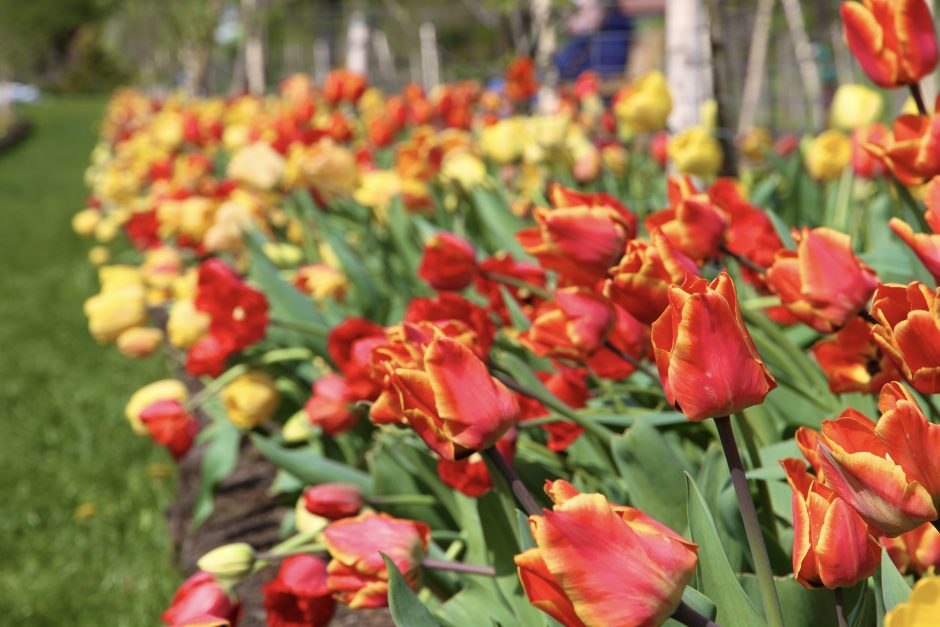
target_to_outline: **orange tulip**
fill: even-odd
[[[874,155],[866,148],[867,144],[883,145],[890,140],[890,132],[884,124],[877,123],[855,128],[852,132],[852,164],[853,170],[857,176],[870,179],[882,174],[885,168],[883,162]]]
[[[859,318],[853,318],[848,321],[845,326],[834,335],[818,341],[812,346],[811,351],[827,378],[830,390],[836,394],[852,392],[874,393],[880,391],[884,384],[899,379],[900,375],[890,358],[871,338],[869,324]]]
[[[407,422],[431,449],[447,460],[461,459],[491,446],[514,425],[520,410],[514,396],[505,386],[490,375],[486,366],[466,343],[448,336],[441,328],[427,323],[422,327],[405,323],[404,329],[407,345],[400,348],[408,351],[403,359],[392,354],[392,347],[377,349],[373,354],[386,374],[386,391],[373,407],[373,416],[379,408]]]
[[[712,202],[708,195],[699,191],[689,177],[670,177],[668,184],[668,195],[670,207],[656,212],[647,217],[645,224],[648,233],[659,227],[672,245],[682,253],[696,262],[700,263],[720,256],[720,247],[724,242],[729,220],[724,212]]]
[[[934,233],[915,233],[907,223],[898,218],[890,218],[889,227],[915,254],[924,266],[933,277],[936,282],[940,282],[940,234]]]
[[[894,538],[882,537],[881,542],[900,572],[907,573],[926,574],[931,568],[935,571],[940,568],[940,532],[930,523],[925,523]]]
[[[417,272],[419,277],[428,282],[435,290],[462,290],[472,282],[477,270],[474,247],[469,242],[451,233],[444,232],[434,235],[425,245],[423,258]]]
[[[899,383],[888,383],[882,390],[878,404],[882,414],[877,424],[857,415],[844,415],[835,420],[823,421],[819,444],[820,459],[826,482],[838,496],[849,504],[870,524],[889,536],[896,536],[937,518],[940,501],[940,458],[935,454],[940,448],[940,426],[929,423],[910,393]]]
[[[387,555],[401,572],[410,586],[414,588],[419,581],[421,560],[426,552],[430,538],[430,528],[421,522],[395,518],[386,514],[368,511],[354,518],[345,518],[332,523],[323,531],[323,539],[332,558],[327,568],[327,586],[337,599],[354,609],[383,607],[387,605],[388,573],[381,553]]]
[[[592,291],[573,287],[557,290],[554,300],[542,303],[537,309],[531,328],[520,335],[520,341],[540,357],[562,358],[585,361],[602,347],[615,322],[614,309],[606,299]]]
[[[796,580],[807,588],[822,586],[831,589],[850,586],[872,575],[880,563],[881,547],[860,515],[830,489],[807,472],[803,460],[788,458],[780,462],[787,474],[788,482],[793,492],[792,499],[794,542],[792,560]]]
[[[940,392],[940,354],[936,351],[940,343],[940,304],[936,292],[920,282],[913,282],[906,286],[895,284],[884,284],[879,286],[875,293],[872,308],[872,315],[880,322],[872,328],[872,339],[892,360],[908,382],[921,393],[928,394]]]
[[[670,285],[683,283],[687,276],[697,276],[699,272],[694,262],[676,249],[659,228],[650,232],[650,243],[632,239],[627,245],[626,251],[619,264],[609,270],[610,276],[604,286],[604,294],[614,302],[644,324],[652,324],[668,306],[668,294]]]
[[[693,421],[727,415],[760,403],[769,392],[776,387],[776,382],[762,361],[743,321],[733,282],[725,270],[710,284],[700,277],[689,277],[681,287],[673,285],[669,292],[669,306],[652,326],[652,341],[655,358],[667,400]]]
[[[877,278],[874,272],[854,255],[849,235],[824,227],[810,230],[804,227],[800,233],[793,233],[798,243],[798,251],[784,250],[777,253],[774,263],[767,272],[767,281],[772,290],[778,294],[784,307],[802,322],[822,333],[831,333],[867,307],[869,299],[877,286]]]
[[[548,194],[554,208],[537,207],[534,212],[537,227],[523,229],[515,235],[525,251],[536,258],[544,268],[558,272],[565,281],[590,287],[606,276],[608,268],[616,263],[623,251],[625,243],[635,235],[636,219],[625,206],[606,194],[580,194],[555,185],[550,187]]]
[[[871,80],[882,87],[896,87],[915,83],[933,70],[937,63],[938,52],[932,14],[924,0],[865,0],[861,2],[843,2],[840,8],[846,41],[851,51]]]
[[[536,546],[515,557],[520,579],[531,603],[568,627],[595,627],[604,625],[643,626],[660,625],[675,611],[685,587],[694,573],[697,560],[697,546],[637,509],[611,504],[601,494],[581,494],[567,482],[560,480],[546,483],[546,491],[555,503],[553,510],[529,518]]]
[[[940,115],[935,111],[929,115],[904,114],[896,118],[893,124],[893,133],[882,139],[870,138],[864,147],[879,160],[905,185],[920,185],[940,173]]]
[[[783,244],[772,221],[765,212],[748,202],[742,193],[738,182],[731,178],[720,178],[707,189],[708,197],[727,214],[729,225],[726,238],[727,248],[733,253],[749,260],[760,266],[766,267],[772,264],[776,252],[783,248]],[[763,281],[755,272],[746,267],[742,267],[744,277],[750,282],[762,287]]]

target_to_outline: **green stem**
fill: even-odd
[[[753,500],[748,486],[743,463],[735,439],[732,423],[728,415],[714,419],[732,480],[757,576],[762,602],[769,627],[784,627],[782,612],[774,581],[772,569]]]
[[[318,337],[326,338],[329,334],[329,330],[319,325],[293,320],[285,320],[272,318],[269,323],[272,326],[314,335]]]
[[[768,482],[764,480],[757,481],[758,496],[761,506],[761,513],[763,514],[764,526],[775,540],[779,538]],[[753,429],[743,412],[739,412],[735,416],[740,429],[751,464],[753,468],[759,468],[763,465]]]
[[[370,504],[381,506],[395,506],[418,505],[433,505],[437,503],[437,499],[431,495],[415,494],[395,494],[393,495],[386,495],[374,496],[367,499]]]
[[[550,291],[517,278],[511,276],[490,272],[482,272],[483,277],[506,285],[526,290],[538,297],[547,300],[552,300],[554,297]]]
[[[239,376],[248,372],[249,368],[248,363],[243,363],[235,365],[207,384],[196,394],[191,397],[187,403],[187,410],[192,412],[198,409],[208,400],[220,392],[230,383]]]
[[[258,557],[259,561],[269,562],[275,560],[298,555],[322,552],[326,551],[328,547],[323,543],[312,543],[294,547],[288,550],[272,551],[259,554]]]
[[[833,590],[838,627],[848,627],[848,626],[843,589],[839,587],[833,589]]]
[[[542,509],[538,504],[534,497],[515,472],[511,465],[503,456],[495,446],[491,447],[482,451],[483,455],[496,469],[505,481],[512,493],[528,515],[542,515]]]

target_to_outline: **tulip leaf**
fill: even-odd
[[[484,230],[483,236],[489,241],[493,249],[501,249],[510,253],[517,260],[529,259],[514,235],[525,226],[523,221],[512,213],[506,203],[495,193],[476,187],[471,194],[475,211]]]
[[[911,591],[911,586],[898,570],[885,549],[883,547],[880,570],[880,583],[885,612],[889,611],[899,604],[905,602],[909,598]]]
[[[340,482],[353,484],[360,488],[367,496],[372,493],[372,480],[368,474],[360,470],[316,454],[308,449],[287,449],[258,434],[250,434],[251,441],[266,459],[309,484],[316,484],[330,482]]]
[[[824,588],[806,589],[790,575],[786,577],[775,577],[775,585],[783,613],[785,625],[789,627],[838,627],[833,592]],[[739,575],[739,579],[753,601],[758,604],[760,597],[759,584],[756,575],[749,573]]]
[[[688,519],[686,508],[686,483],[682,472],[689,470],[676,455],[674,450],[655,428],[639,420],[623,435],[612,439],[611,451],[620,474],[626,483],[632,505],[643,511],[671,528],[680,530],[684,528]],[[654,467],[656,472],[650,472]]]
[[[407,583],[398,568],[388,556],[382,553],[382,557],[385,562],[388,574],[388,599],[390,612],[396,627],[440,627],[440,625],[434,618]]]
[[[388,229],[394,246],[404,262],[406,271],[406,277],[412,281],[416,280],[416,274],[421,258],[421,244],[418,240],[412,218],[404,209],[400,195],[390,200]]]
[[[526,331],[531,327],[531,323],[522,310],[516,299],[508,289],[503,285],[499,285],[499,290],[503,301],[507,309],[512,327],[519,331]]]
[[[216,486],[235,469],[238,459],[241,437],[241,431],[226,418],[218,399],[212,399],[203,405],[203,409],[212,419],[213,423],[202,432],[203,441],[208,443],[203,454],[200,466],[201,476],[191,523],[193,529],[197,528],[210,517],[214,508],[213,493]]]
[[[758,627],[766,625],[763,616],[757,611],[739,582],[723,550],[715,522],[707,505],[693,478],[686,472],[688,491],[688,522],[692,540],[697,543],[699,548],[698,577],[698,588],[715,603],[718,609],[717,622],[724,627]]]
[[[713,621],[717,612],[717,607],[710,599],[693,587],[689,586],[684,591],[682,597],[682,601],[703,616]],[[664,627],[678,627],[685,624],[671,618],[664,623]]]

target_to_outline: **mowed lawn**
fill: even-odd
[[[96,290],[95,272],[85,261],[88,245],[70,232],[70,215],[84,204],[83,178],[105,99],[51,98],[23,111],[36,124],[31,138],[0,157],[0,624],[28,626],[153,626],[180,579],[171,563],[163,512],[174,492],[174,472],[168,456],[147,440],[134,437],[123,416],[124,402],[136,388],[167,373],[160,356],[145,362],[131,362],[112,347],[100,347],[89,337],[82,312],[82,301]]]

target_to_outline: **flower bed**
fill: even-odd
[[[921,281],[937,275],[938,164],[930,157],[934,116],[924,112],[899,116],[892,131],[877,123],[881,107],[845,107],[832,121],[845,126],[802,141],[754,130],[740,140],[747,163],[739,178],[717,177],[723,155],[707,123],[670,138],[663,133],[672,98],[661,75],[646,75],[605,105],[590,74],[560,92],[557,112],[525,114],[538,86],[529,60],[517,60],[508,71],[506,91],[496,94],[469,82],[384,96],[355,74],[335,71],[321,87],[300,76],[285,80],[276,97],[154,102],[130,90],[113,96],[88,176],[93,197],[72,225],[98,241],[89,258],[100,267],[101,291],[85,304],[91,334],[133,358],[166,353],[182,374],[135,392],[126,409],[130,426],[179,459],[195,527],[222,514],[218,548],[200,545],[198,567],[162,616],[167,625],[234,624],[267,612],[268,624],[326,624],[339,604],[358,611],[387,606],[399,626],[480,624],[655,625],[673,619],[685,624],[764,625],[874,624],[876,613],[902,625],[926,592],[902,607],[910,582],[940,564],[938,434],[931,395],[938,390],[936,291]],[[855,30],[863,4],[845,10],[849,45],[873,80],[889,87],[910,85],[937,63],[932,31],[912,50],[870,51]],[[235,587],[269,567],[277,572],[258,598]],[[846,85],[835,101],[882,101],[871,88]],[[106,243],[127,236],[140,255],[111,261]],[[251,513],[261,509],[264,537],[252,537]],[[884,75],[889,51],[904,71]]]

